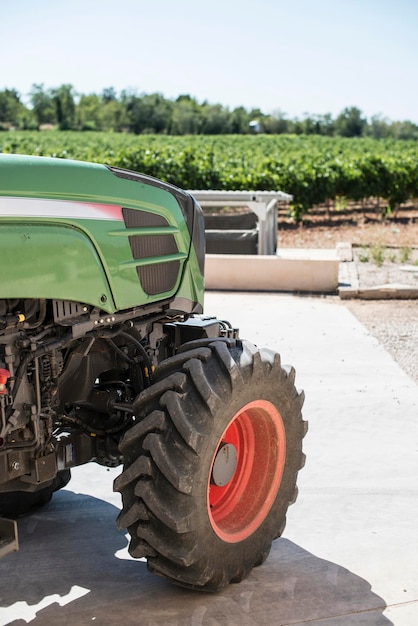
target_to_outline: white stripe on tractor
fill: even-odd
[[[0,216],[11,217],[33,217],[81,219],[110,220],[122,220],[121,206],[62,200],[35,198],[7,197],[4,196],[0,198]]]

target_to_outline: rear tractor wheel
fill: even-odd
[[[296,499],[296,480],[298,471],[304,464],[302,441],[307,429],[301,413],[304,396],[294,388],[294,369],[281,367],[279,355],[269,350],[258,349],[248,342],[237,340],[213,340],[167,359],[155,372],[156,383],[138,396],[134,406],[137,422],[124,436],[120,445],[124,458],[124,472],[115,480],[115,489],[122,494],[123,508],[118,519],[119,528],[128,528],[131,537],[130,552],[133,557],[146,557],[149,570],[183,586],[208,591],[216,591],[247,576],[253,567],[261,564],[268,555],[272,542],[284,529],[288,506]]]

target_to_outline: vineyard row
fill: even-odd
[[[384,199],[380,204],[386,212],[395,209],[399,204],[418,198],[418,144],[414,142],[360,138],[351,139],[314,136],[267,135],[249,136],[189,136],[177,137],[149,135],[138,136],[116,133],[14,131],[0,133],[0,152],[49,156],[99,162],[134,170],[160,178],[186,189],[253,190],[282,190],[295,196],[290,209],[296,219],[300,219],[311,207],[341,198],[357,202],[370,197]]]

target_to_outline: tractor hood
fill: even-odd
[[[203,253],[201,209],[190,195],[173,186],[143,175],[102,165],[41,157],[0,155],[0,240],[2,263],[2,279],[0,285],[0,298],[46,298],[75,301],[93,305],[109,313],[152,303],[161,300],[185,299],[197,304],[203,302]]]

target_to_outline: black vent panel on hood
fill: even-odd
[[[157,262],[138,266],[136,270],[143,289],[149,296],[173,290],[177,281],[181,263],[177,260],[163,261],[164,257],[179,253],[174,235],[170,233],[149,234],[145,232],[141,234],[129,235],[129,242],[133,258],[137,260],[142,259],[154,258]],[[126,229],[138,229],[157,228],[162,229],[171,227],[163,216],[139,210],[123,208],[122,212]]]

